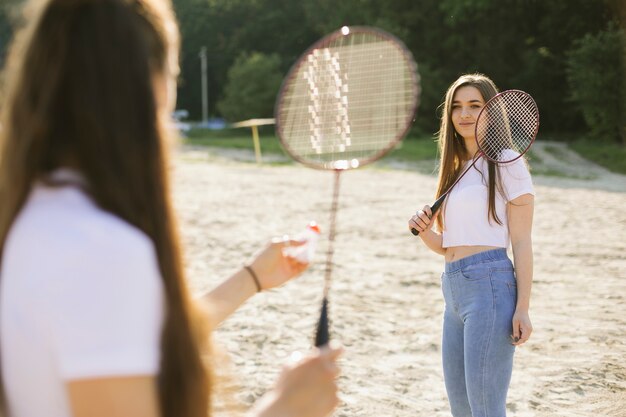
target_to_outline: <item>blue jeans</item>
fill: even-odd
[[[505,403],[512,372],[514,347],[511,343],[512,327],[512,317],[516,308],[517,290],[513,266],[504,249],[496,249],[483,252],[446,264],[442,279],[442,286],[445,302],[442,349],[445,384],[453,417],[506,417]]]

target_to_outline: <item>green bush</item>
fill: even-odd
[[[624,31],[612,23],[606,30],[594,35],[588,34],[574,42],[572,49],[567,54],[567,77],[570,93],[570,99],[574,101],[581,112],[593,138],[597,140],[619,141],[623,126],[622,113],[622,97],[624,86],[622,78],[624,74],[624,63],[622,59],[622,42],[624,42]]]
[[[246,120],[252,118],[266,118],[273,117],[273,110],[276,96],[280,87],[282,79],[282,74],[280,70],[280,59],[277,54],[267,55],[260,53],[253,53],[249,55],[244,53],[238,57],[228,72],[228,80],[224,90],[224,97],[218,104],[218,109],[224,118],[232,122]]]

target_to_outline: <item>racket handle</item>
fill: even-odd
[[[317,324],[315,338],[315,346],[320,347],[324,346],[328,344],[330,339],[329,329],[328,306],[328,301],[326,297],[324,297],[322,303],[319,320]]]
[[[439,197],[433,204],[431,207],[431,211],[433,215],[434,216],[439,209],[440,207],[443,203],[447,195],[447,193],[445,193]],[[418,236],[419,235],[419,231],[418,231],[414,228],[412,228],[411,231],[414,236]]]

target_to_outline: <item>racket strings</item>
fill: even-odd
[[[379,153],[390,148],[411,120],[416,104],[415,99],[417,91],[413,62],[405,56],[405,52],[392,41],[371,33],[358,33],[353,35],[341,37],[310,51],[284,89],[283,102],[277,115],[283,141],[291,153],[309,163],[327,168],[338,168],[331,163],[338,160],[356,160],[355,167],[360,165],[358,161],[372,159]]]
[[[534,140],[537,131],[539,114],[535,103],[530,96],[520,91],[508,91],[490,100],[486,105],[477,123],[477,139],[479,147],[486,157],[495,162],[505,163],[516,159],[528,149]]]

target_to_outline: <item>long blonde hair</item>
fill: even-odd
[[[202,316],[192,304],[184,277],[178,233],[170,202],[165,122],[159,118],[152,75],[164,75],[172,52],[177,52],[179,42],[176,22],[169,0],[31,0],[25,27],[18,34],[9,54],[0,133],[0,254],[10,228],[26,199],[33,183],[59,167],[68,166],[80,171],[89,184],[89,194],[99,206],[143,231],[153,242],[165,291],[165,317],[162,330],[160,371],[157,379],[161,414],[166,417],[207,417],[210,404],[211,377],[202,358],[208,341],[207,327],[197,320]]]
[[[473,157],[469,153],[461,136],[456,132],[452,120],[452,104],[457,90],[462,87],[467,86],[475,87],[480,93],[485,103],[499,92],[493,81],[483,74],[476,73],[462,75],[448,88],[445,97],[438,135],[438,148],[440,157],[438,186],[436,196],[437,198],[447,191],[461,173],[463,162]],[[503,224],[498,217],[495,208],[495,199],[496,191],[499,186],[497,169],[493,162],[488,161],[488,217],[499,224]],[[442,231],[444,227],[443,210],[439,210],[436,220],[437,227]]]

